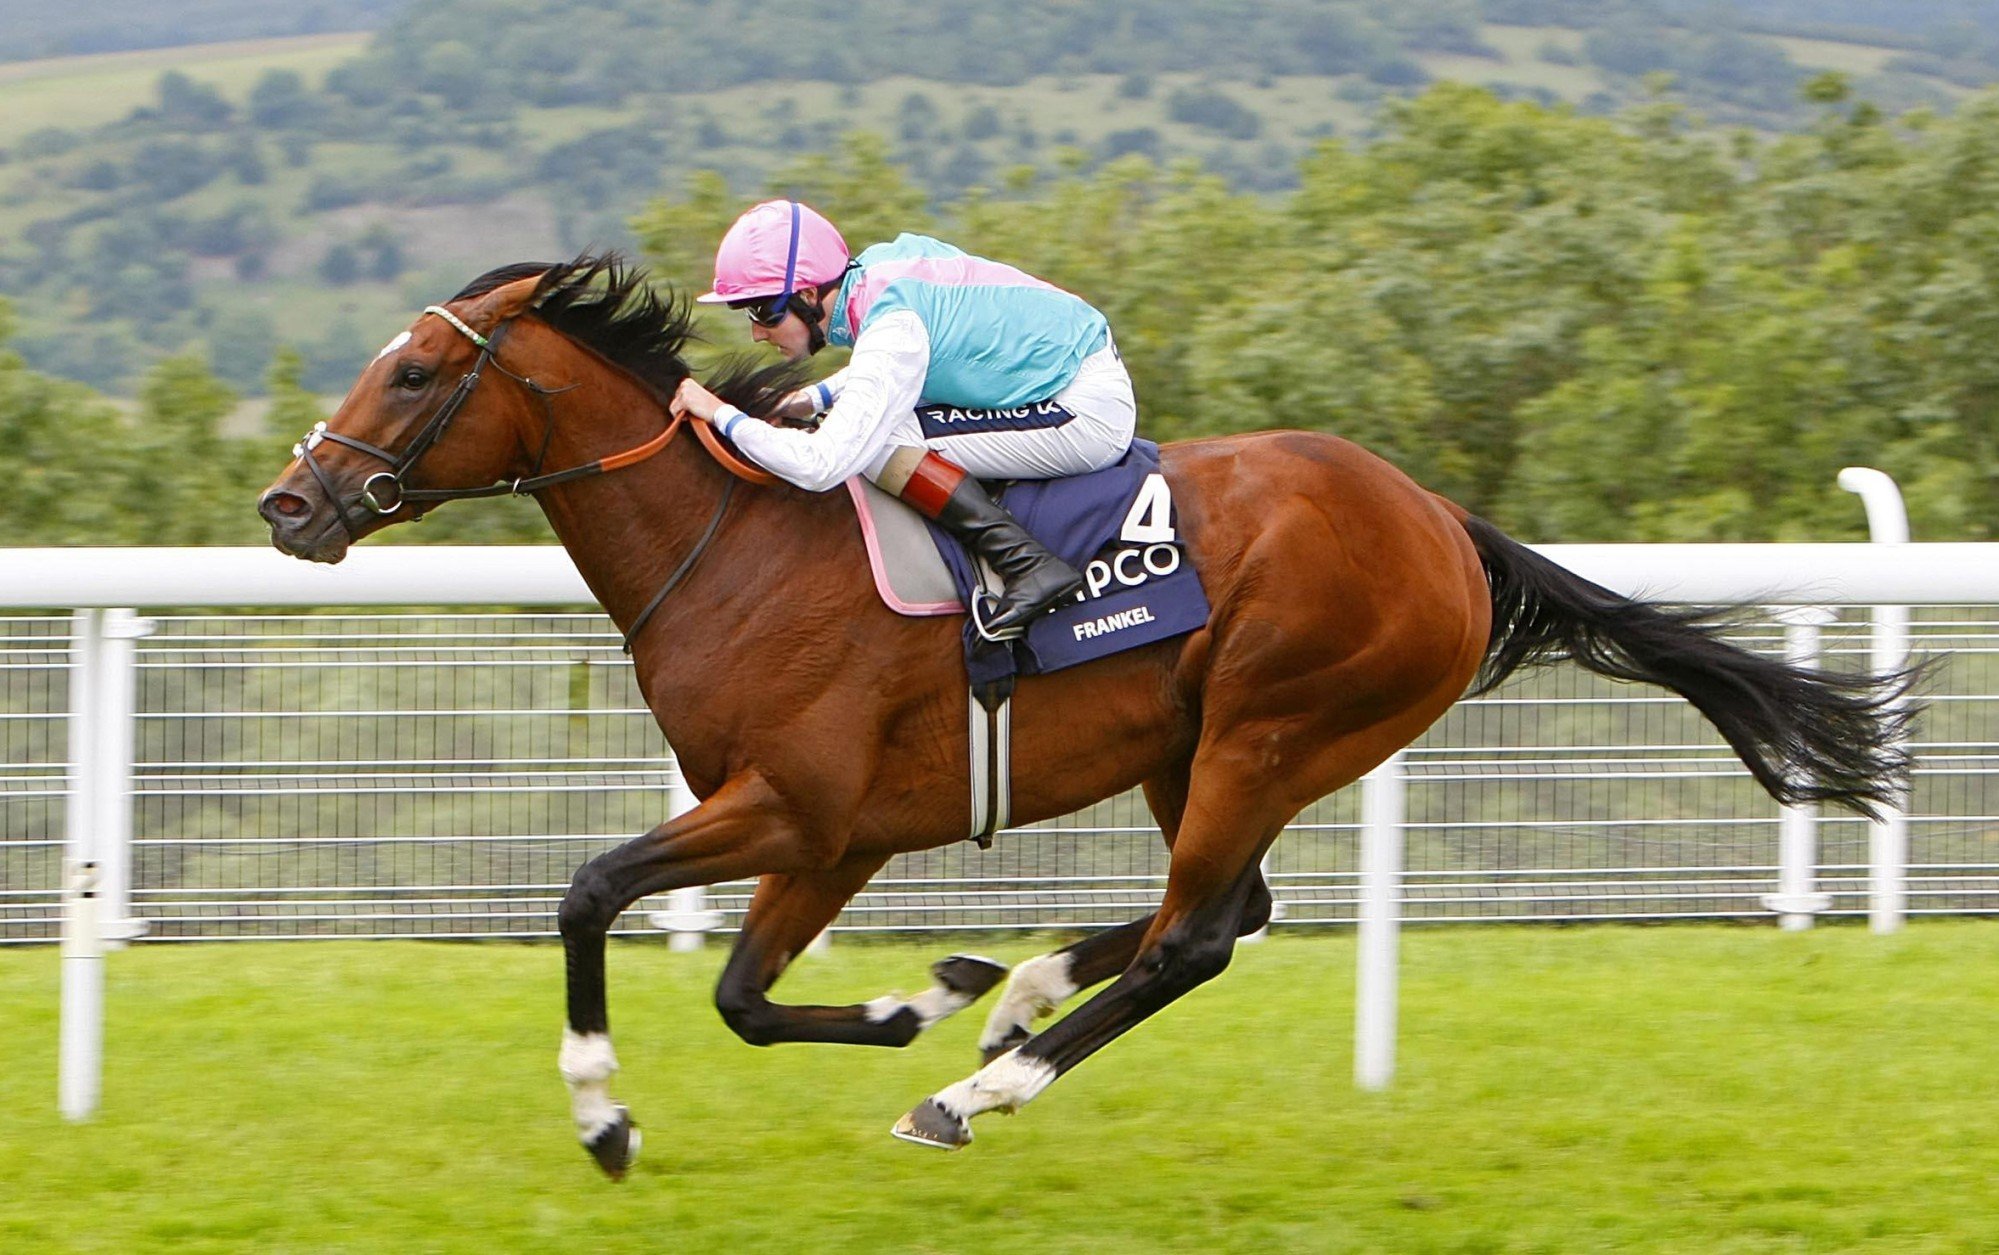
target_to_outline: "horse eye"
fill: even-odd
[[[396,378],[396,382],[399,387],[410,390],[418,390],[424,387],[429,381],[429,374],[419,367],[412,366],[404,368]]]

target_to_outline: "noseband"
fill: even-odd
[[[506,369],[496,358],[498,348],[512,324],[503,320],[489,336],[482,336],[445,307],[429,306],[423,311],[441,318],[479,347],[479,358],[399,454],[330,429],[322,420],[291,450],[317,481],[351,540],[356,538],[347,514],[358,505],[382,517],[393,514],[408,504],[510,495],[530,495],[549,487],[620,469],[648,458],[665,448],[686,421],[686,414],[676,415],[661,434],[642,445],[579,466],[543,475],[540,470],[552,440],[555,416],[550,398],[576,387],[548,388]],[[488,366],[521,384],[541,402],[545,420],[543,442],[528,476],[475,488],[418,489],[405,486],[405,478],[417,461],[439,441],[480,382]],[[703,422],[695,424],[704,445],[731,474],[705,531],[659,592],[646,604],[625,634],[624,649],[628,654],[639,632],[665,598],[684,580],[717,532],[739,478],[768,485],[776,479],[729,454]],[[390,469],[369,475],[356,495],[343,498],[313,452],[323,441],[330,441],[386,463]]]

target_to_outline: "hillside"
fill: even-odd
[[[36,367],[121,392],[160,354],[198,347],[234,387],[255,390],[280,342],[302,349],[308,386],[335,392],[408,311],[493,264],[628,242],[631,216],[698,170],[717,170],[740,197],[859,130],[883,136],[890,156],[932,198],[1014,186],[1136,154],[1164,164],[1189,158],[1243,190],[1269,194],[1295,185],[1300,159],[1329,137],[1367,143],[1385,105],[1442,78],[1486,85],[1501,95],[1607,114],[1649,99],[1664,72],[1705,123],[1773,130],[1810,125],[1820,110],[1798,98],[1811,73],[1836,69],[1881,108],[1949,107],[1987,74],[1984,45],[1967,41],[1947,59],[1900,39],[1881,45],[1686,23],[1654,4],[1543,5],[1539,0],[1485,0],[1485,14],[1586,13],[1592,26],[1473,21],[1477,7],[1448,0],[1273,0],[1248,17],[1222,0],[1130,0],[1091,6],[1031,0],[1002,12],[968,1],[867,0],[840,8],[727,0],[670,8],[648,1],[418,0],[372,37],[360,32],[0,64],[0,286],[23,326],[14,343]]]
[[[98,0],[88,5],[60,5],[41,0],[0,0],[0,62],[130,50],[153,50],[224,42],[375,29],[408,6],[411,0],[313,0],[297,5],[272,4],[262,0]]]

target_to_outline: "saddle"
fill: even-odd
[[[1085,575],[1085,589],[1075,602],[1046,613],[1017,641],[995,644],[980,637],[967,618],[964,634],[968,674],[975,687],[1016,676],[1049,673],[1192,631],[1206,624],[1210,607],[1179,535],[1169,482],[1160,470],[1156,443],[1140,440],[1114,465],[1092,473],[1055,480],[1012,481],[995,495],[1028,531]],[[857,477],[846,483],[861,524],[876,590],[890,610],[909,616],[963,615],[975,589],[997,587],[954,539],[896,500]]]

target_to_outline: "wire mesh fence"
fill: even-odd
[[[554,910],[574,868],[591,855],[649,829],[667,815],[674,769],[609,622],[597,614],[164,615],[139,647],[131,906],[156,940],[316,937],[512,937],[554,935]],[[1760,896],[1776,889],[1778,811],[1686,702],[1660,691],[1614,684],[1567,667],[1536,672],[1454,710],[1410,751],[1405,896],[1408,918],[1439,921],[1764,917]],[[966,843],[896,858],[837,921],[842,930],[940,931],[1109,926],[1147,913],[1163,891],[1166,851],[1136,791],[1056,821],[1008,831],[985,853]],[[1943,655],[1921,723],[1910,840],[1912,914],[1999,911],[1999,823],[1987,785],[1999,764],[1993,729],[1999,625],[1988,610],[1919,607],[1913,625],[1920,655]],[[0,621],[0,942],[55,938],[68,772],[69,619],[28,615]],[[1358,800],[1350,790],[1309,807],[1273,849],[1269,871],[1285,925],[1351,921],[1357,894]],[[1868,831],[1860,819],[1828,815],[1820,826],[1820,885],[1838,913],[1864,913]],[[1867,644],[1861,613],[1849,612],[1827,632],[1826,666],[1860,666]],[[709,904],[732,929],[748,904],[749,884],[713,888]],[[1753,649],[1781,650],[1782,627],[1752,622],[1738,636]],[[641,933],[658,900],[637,903],[620,930]]]

